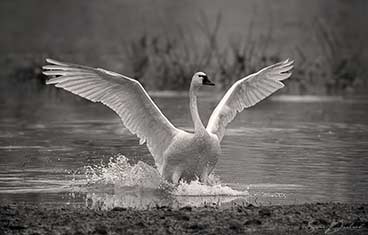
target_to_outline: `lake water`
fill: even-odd
[[[24,202],[29,203],[67,204],[97,208],[110,208],[116,206],[130,206],[140,208],[159,205],[181,206],[185,205],[200,206],[207,204],[227,205],[233,203],[276,204],[290,204],[310,202],[368,202],[368,100],[361,98],[274,96],[237,116],[228,128],[222,143],[223,153],[216,166],[213,186],[207,186],[194,182],[190,184],[182,184],[177,188],[160,183],[153,167],[153,160],[145,146],[138,144],[138,140],[125,129],[116,115],[103,105],[77,100],[72,102],[53,99],[39,102],[29,100],[21,103],[9,101],[0,103],[0,203]],[[188,98],[184,96],[159,94],[153,98],[165,114],[176,126],[188,130],[193,130],[188,107]],[[219,98],[205,95],[200,98],[200,109],[202,118],[206,123]]]

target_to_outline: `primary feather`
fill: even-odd
[[[94,102],[101,102],[117,113],[126,127],[140,138],[140,144],[146,143],[149,150],[153,156],[157,166],[162,165],[162,158],[164,150],[169,146],[173,138],[178,131],[161,112],[138,81],[117,73],[111,72],[103,69],[71,64],[50,59],[46,59],[50,65],[43,66],[44,74],[50,76],[57,76],[48,80],[46,84],[52,84]]]
[[[285,60],[285,61],[269,66],[234,83],[229,90],[228,90],[211,115],[206,129],[209,132],[217,135],[220,142],[223,138],[226,126],[235,118],[236,114],[244,109],[252,106],[269,96],[276,91],[285,86],[281,81],[290,77],[293,66],[293,61]]]

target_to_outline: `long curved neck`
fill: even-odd
[[[195,91],[196,89],[192,86],[191,85],[189,93],[190,101],[190,110],[192,118],[194,125],[195,133],[200,133],[204,131],[205,131],[205,127],[204,127],[199,115],[198,111],[197,102],[197,96]]]

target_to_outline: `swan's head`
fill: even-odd
[[[198,72],[194,74],[192,78],[191,85],[198,88],[204,85],[214,86],[215,84],[211,81],[210,81],[205,73],[201,72]]]

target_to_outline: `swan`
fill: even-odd
[[[235,82],[225,94],[211,115],[207,127],[203,125],[198,112],[197,102],[198,92],[202,86],[211,86],[215,85],[204,72],[196,72],[192,78],[189,91],[189,106],[194,128],[194,133],[189,133],[174,126],[163,114],[139,82],[124,75],[102,69],[67,63],[51,59],[46,59],[47,65],[43,66],[43,74],[50,77],[45,84],[51,84],[94,102],[100,102],[116,112],[130,132],[137,135],[140,140],[139,144],[146,144],[154,159],[157,169],[162,177],[168,181],[177,184],[180,180],[189,181],[198,179],[202,182],[207,182],[209,175],[213,170],[221,153],[220,143],[225,133],[225,128],[235,117],[237,113],[256,104],[284,86],[282,81],[290,77],[293,66],[293,61],[288,59],[264,68]]]

